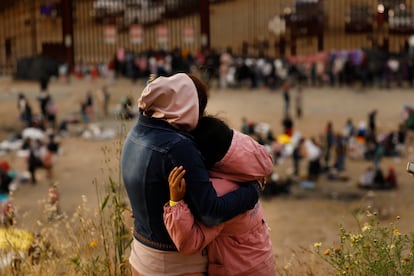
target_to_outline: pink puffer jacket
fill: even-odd
[[[209,265],[208,269],[209,275],[247,275],[264,276],[275,275],[275,266],[269,230],[264,217],[262,206],[258,203],[255,208],[228,221],[214,227],[208,227],[196,221],[184,200],[171,208],[167,203],[164,208],[164,222],[169,233],[180,252],[190,254],[201,250],[207,246]],[[224,158],[211,169],[211,180],[219,196],[238,188],[236,182],[259,179],[271,173],[273,168],[273,158],[266,148],[259,144],[249,136],[243,134],[235,130],[232,143]]]

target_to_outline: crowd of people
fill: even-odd
[[[410,59],[405,52],[388,54],[375,49],[358,49],[326,52],[305,56],[298,56],[274,59],[266,56],[258,57],[234,56],[230,47],[222,52],[212,49],[194,55],[176,47],[173,51],[153,50],[137,54],[126,49],[119,49],[108,66],[113,72],[113,76],[124,76],[132,79],[147,78],[151,73],[160,76],[168,76],[178,72],[187,72],[198,71],[207,84],[217,83],[218,88],[239,87],[246,84],[253,88],[264,86],[272,89],[277,88],[282,91],[284,106],[284,116],[282,122],[284,134],[291,138],[293,143],[286,147],[277,146],[276,159],[287,154],[292,156],[294,176],[299,176],[299,165],[302,159],[310,160],[307,173],[312,181],[321,173],[325,173],[333,179],[346,170],[346,160],[360,158],[371,161],[375,172],[381,173],[380,161],[383,157],[401,155],[407,134],[414,130],[414,112],[410,105],[403,107],[403,120],[394,130],[387,133],[377,133],[375,127],[377,110],[367,111],[367,120],[356,127],[350,117],[340,131],[334,130],[331,122],[327,122],[324,139],[312,137],[294,137],[294,117],[300,119],[303,115],[303,87],[307,85],[353,85],[356,81],[363,85],[377,85],[389,88],[393,81],[395,85],[402,86],[404,82],[411,86],[413,81],[413,70]],[[263,145],[268,138],[270,144],[278,142],[271,132],[268,137],[263,137],[254,131],[254,126],[243,132],[253,136]],[[365,182],[360,187],[377,187],[376,181]],[[103,64],[98,71],[104,76],[107,67]],[[128,108],[125,108],[126,117],[129,118]]]
[[[92,123],[96,122],[97,118],[96,114],[99,114],[99,119],[107,118],[110,114],[110,92],[106,85],[96,91],[86,90],[84,99],[80,99],[80,108],[79,112],[63,115],[59,113],[58,105],[49,91],[49,83],[42,80],[40,83],[40,90],[35,98],[35,103],[27,97],[24,92],[19,92],[17,96],[17,103],[16,107],[18,121],[15,128],[15,132],[7,140],[3,141],[0,151],[4,154],[10,151],[15,151],[18,156],[24,158],[26,165],[26,170],[18,172],[13,168],[13,164],[3,160],[7,166],[0,170],[2,180],[0,184],[0,195],[7,199],[10,191],[9,186],[14,190],[22,184],[27,183],[35,185],[39,182],[38,173],[41,170],[45,172],[42,182],[45,180],[52,186],[55,182],[56,178],[54,174],[54,165],[61,151],[62,138],[66,137],[69,133],[69,128],[71,124],[80,126],[81,131],[86,131]],[[135,115],[130,110],[132,102],[123,103],[123,108],[119,112],[130,112],[130,119]]]
[[[103,76],[113,79],[118,76],[129,78],[134,82],[140,79],[146,79],[151,74],[162,76],[170,75],[179,72],[192,72],[196,70],[202,73],[203,79],[207,84],[217,83],[217,88],[221,88],[246,86],[251,88],[266,87],[273,89],[281,87],[288,77],[293,77],[306,85],[352,86],[359,82],[361,86],[376,86],[388,88],[392,85],[399,86],[407,85],[414,86],[414,58],[406,48],[398,53],[390,53],[383,50],[374,48],[368,49],[334,50],[321,52],[313,54],[278,57],[273,57],[263,52],[257,56],[234,54],[231,46],[222,51],[215,49],[203,49],[196,53],[192,53],[178,47],[171,50],[153,49],[137,53],[129,49],[119,48],[110,60],[97,64],[88,64],[80,60],[74,68],[74,74],[79,77],[86,76],[92,77]]]
[[[269,125],[265,123],[249,121],[246,117],[242,119],[241,130],[242,132],[255,138],[260,144],[265,145],[274,156],[275,165],[290,162],[288,179],[282,179],[276,174],[269,176],[269,181],[274,184],[279,184],[279,189],[274,189],[276,194],[281,192],[286,194],[288,186],[294,183],[301,183],[307,187],[314,187],[320,176],[325,174],[328,180],[349,179],[346,175],[347,162],[363,160],[368,161],[367,170],[355,181],[357,186],[364,189],[396,189],[398,185],[395,169],[391,166],[384,170],[381,161],[385,158],[403,157],[407,152],[407,144],[411,141],[414,130],[411,123],[414,117],[414,109],[408,105],[403,105],[401,112],[401,122],[389,131],[380,132],[377,127],[377,109],[367,111],[367,118],[356,125],[351,116],[346,120],[343,126],[338,127],[333,125],[332,121],[327,121],[323,131],[319,137],[306,137],[299,130],[294,128],[294,118],[285,107],[285,116],[282,122],[283,133],[274,134]],[[303,161],[307,162],[306,171],[301,170]],[[290,90],[285,87],[286,91]]]
[[[12,151],[19,157],[24,159],[26,166],[26,170],[17,170],[14,164],[7,159],[1,160],[0,177],[0,202],[3,209],[0,220],[4,226],[8,227],[13,225],[15,220],[14,211],[14,207],[11,196],[21,185],[29,183],[35,186],[39,181],[39,171],[43,169],[46,182],[52,187],[55,185],[54,164],[59,153],[61,142],[58,137],[57,112],[57,106],[52,97],[44,86],[41,86],[41,90],[36,98],[38,105],[38,113],[34,112],[32,104],[23,92],[18,93],[17,100],[17,112],[20,125],[16,123],[16,131],[8,140],[4,141],[0,149],[3,154]]]
[[[47,178],[53,182],[53,156],[59,153],[59,143],[55,137],[58,132],[57,109],[57,105],[47,89],[47,86],[41,85],[41,90],[36,99],[38,103],[39,114],[33,112],[32,105],[24,93],[18,93],[17,106],[19,114],[19,118],[22,124],[20,128],[20,132],[14,135],[14,141],[21,141],[20,152],[26,159],[28,172],[30,172],[29,182],[33,184],[37,184],[36,171],[43,168],[47,173]]]

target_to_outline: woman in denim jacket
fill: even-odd
[[[197,125],[199,117],[203,115],[207,102],[207,87],[198,78],[182,72],[169,77],[159,77],[147,84],[138,101],[140,113],[137,123],[131,129],[124,143],[121,158],[121,171],[124,184],[129,198],[134,218],[134,236],[130,258],[133,275],[203,275],[207,270],[207,256],[201,252],[188,255],[184,255],[178,252],[165,227],[163,220],[163,206],[169,199],[169,192],[168,175],[175,166],[182,166],[186,168],[186,174],[187,192],[185,196],[185,200],[196,218],[206,225],[213,226],[228,220],[254,207],[259,197],[260,187],[256,181],[247,183],[231,193],[218,197],[210,181],[207,170],[203,162],[203,158],[189,134]]]

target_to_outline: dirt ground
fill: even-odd
[[[379,210],[382,219],[386,223],[399,215],[401,232],[411,232],[414,226],[411,217],[414,204],[412,197],[414,190],[414,179],[405,172],[406,162],[414,159],[413,144],[408,144],[404,156],[400,158],[385,158],[380,165],[384,170],[390,165],[394,166],[397,172],[399,190],[372,192],[359,190],[356,186],[357,179],[370,163],[363,160],[346,160],[346,173],[350,181],[329,181],[323,176],[317,183],[314,190],[305,190],[295,184],[290,195],[262,199],[271,233],[274,250],[279,268],[298,272],[299,268],[291,268],[309,257],[310,263],[316,263],[316,259],[305,252],[305,248],[310,250],[315,242],[322,242],[325,246],[337,241],[340,224],[351,229],[357,227],[353,215],[355,210],[372,206]],[[123,135],[133,122],[123,124],[115,118],[121,97],[129,95],[136,99],[142,90],[142,83],[134,84],[127,80],[118,80],[108,86],[111,96],[111,118],[102,119],[102,114],[97,105],[95,122],[104,129],[111,128],[116,130],[121,137],[107,140],[96,140],[86,139],[78,135],[82,129],[81,125],[71,127],[71,136],[60,139],[63,151],[55,162],[54,174],[60,190],[62,210],[71,214],[82,202],[81,196],[86,195],[91,208],[95,208],[97,204],[94,181],[104,181],[109,173],[117,175],[120,143]],[[376,108],[378,112],[377,118],[379,131],[384,132],[396,129],[401,120],[400,114],[404,103],[413,104],[413,90],[408,88],[403,88],[387,90],[378,88],[363,90],[356,88],[304,88],[304,117],[300,120],[295,120],[295,129],[307,137],[321,135],[328,120],[332,121],[335,130],[341,130],[347,118],[352,118],[356,124],[362,120],[366,120],[368,112]],[[255,89],[219,90],[212,88],[207,110],[211,114],[218,114],[227,120],[232,127],[240,129],[242,116],[256,122],[267,122],[276,135],[281,133],[281,122],[283,111],[283,99],[279,90]],[[10,136],[13,130],[18,130],[16,99],[18,92],[24,92],[34,108],[34,112],[38,112],[36,97],[39,92],[39,84],[31,82],[16,82],[7,77],[0,77],[0,136],[3,140]],[[73,80],[68,83],[57,80],[51,82],[49,90],[58,105],[59,120],[78,115],[80,103],[86,96],[86,90],[95,91],[103,86],[104,80]],[[21,186],[13,195],[18,213],[18,223],[27,227],[37,227],[35,221],[41,215],[42,207],[41,201],[46,199],[49,184],[43,171],[39,171],[39,182],[35,187],[28,184]],[[14,151],[0,157],[9,160],[13,168],[19,171],[27,169],[24,160],[16,155]],[[283,177],[291,164],[290,159],[276,166],[275,170]],[[305,173],[305,163],[301,169]]]

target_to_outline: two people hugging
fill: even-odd
[[[137,122],[131,129],[125,141],[122,152],[121,164],[122,176],[134,217],[133,241],[129,258],[133,275],[252,275],[275,275],[275,267],[268,227],[265,221],[262,207],[258,201],[263,185],[262,180],[273,170],[273,161],[270,153],[250,137],[230,128],[220,119],[204,115],[208,99],[207,86],[192,74],[179,73],[169,77],[159,77],[147,84],[138,100],[139,114]]]

